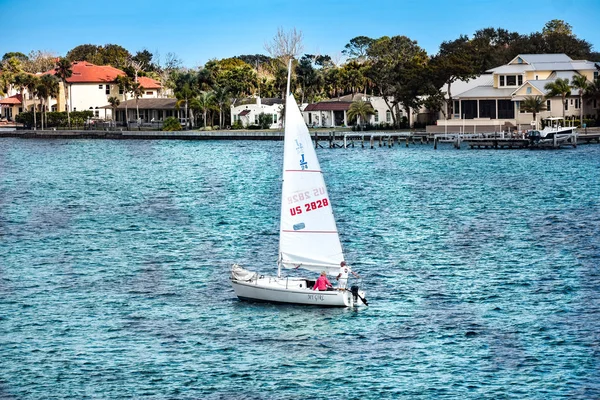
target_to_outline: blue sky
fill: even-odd
[[[286,31],[295,28],[303,33],[304,53],[327,54],[336,59],[349,40],[357,36],[375,37],[405,35],[414,40],[430,54],[436,53],[441,42],[455,39],[461,34],[472,35],[476,30],[487,27],[499,27],[524,34],[541,30],[546,22],[553,19],[562,19],[572,25],[575,35],[592,43],[595,51],[600,51],[600,32],[597,22],[600,12],[600,0],[497,0],[464,1],[460,0],[322,0],[286,1],[282,0],[172,1],[107,0],[94,2],[85,0],[78,2],[60,0],[39,1],[0,0],[0,17],[4,34],[0,46],[0,55],[10,51],[19,51],[26,54],[33,50],[44,50],[63,55],[77,45],[90,43],[100,45],[112,43],[121,45],[132,53],[145,49],[163,56],[169,52],[175,53],[187,67],[201,66],[211,59],[258,53],[266,54],[264,44],[272,39],[280,26]]]

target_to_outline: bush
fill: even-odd
[[[173,117],[168,117],[164,119],[162,131],[180,131],[183,129],[182,128],[181,124],[177,118]]]
[[[271,125],[273,122],[273,115],[271,114],[260,113],[258,116],[258,125],[263,129],[269,129]]]
[[[236,130],[242,129],[244,128],[242,122],[239,120],[235,120],[233,124],[231,128],[231,129]]]

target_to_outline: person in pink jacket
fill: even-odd
[[[327,275],[325,271],[322,271],[320,276],[315,283],[313,290],[325,291],[328,288],[333,288],[333,286],[329,281],[327,278]]]

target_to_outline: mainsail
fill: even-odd
[[[283,178],[280,226],[280,244],[279,249],[281,266],[288,268],[301,268],[318,271],[325,270],[329,273],[336,273],[340,263],[344,259],[330,200],[312,141],[308,130],[293,95],[289,93],[286,101],[285,120]]]

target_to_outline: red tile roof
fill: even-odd
[[[249,114],[250,112],[250,110],[243,110],[237,115],[241,116],[245,116]]]
[[[353,102],[334,101],[329,102],[321,102],[307,105],[304,111],[347,111],[352,103]]]
[[[17,94],[0,100],[0,104],[7,105],[17,105],[22,104],[22,96],[21,94]]]
[[[72,83],[109,83],[114,82],[117,76],[123,76],[127,75],[123,71],[111,66],[98,66],[88,62],[82,61],[77,61],[72,63],[72,69],[73,73],[71,77],[67,79],[67,82]],[[159,89],[161,86],[159,82],[153,79],[146,77],[139,77],[138,82],[146,89]],[[47,74],[56,74],[54,69],[47,72]]]
[[[160,89],[161,87],[160,83],[157,81],[151,78],[145,77],[138,77],[138,81],[144,89]]]

